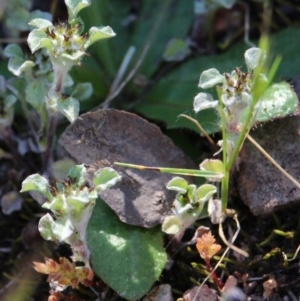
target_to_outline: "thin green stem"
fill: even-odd
[[[229,170],[227,164],[228,160],[227,145],[227,139],[226,122],[226,118],[224,112],[224,106],[221,100],[221,91],[219,87],[217,90],[220,107],[220,112],[222,127],[222,141],[223,139],[222,146],[222,150],[224,171],[224,177],[222,178],[221,187],[221,192],[222,212],[224,213],[227,207],[228,201],[228,197],[229,177]]]

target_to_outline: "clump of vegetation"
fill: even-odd
[[[186,127],[198,130],[214,144],[209,134],[221,131],[221,139],[213,146],[218,149],[213,158],[205,157],[199,165],[199,169],[136,165],[132,162],[117,162],[119,157],[107,152],[107,158],[96,157],[102,168],[92,169],[83,161],[72,164],[65,178],[58,173],[59,163],[63,164],[62,173],[66,172],[70,161],[57,159],[56,144],[57,133],[65,119],[75,124],[80,112],[80,102],[100,95],[98,84],[83,70],[89,47],[96,49],[98,41],[114,37],[119,38],[110,26],[93,26],[86,30],[89,21],[84,15],[84,10],[92,4],[90,0],[65,0],[68,16],[66,21],[53,24],[51,14],[36,12],[28,16],[31,29],[27,41],[32,54],[27,54],[18,44],[8,44],[2,52],[8,59],[8,69],[15,77],[8,78],[0,74],[0,134],[5,146],[12,154],[6,157],[13,159],[20,171],[24,163],[21,155],[30,155],[30,167],[23,172],[10,173],[10,185],[1,200],[16,203],[24,198],[33,199],[48,212],[39,218],[38,231],[45,240],[68,245],[70,254],[55,256],[43,252],[45,263],[40,259],[32,259],[36,271],[46,275],[51,288],[48,300],[69,300],[80,297],[68,294],[68,286],[78,293],[94,295],[89,299],[110,300],[113,293],[107,293],[110,288],[121,298],[128,300],[138,300],[148,293],[158,279],[164,279],[182,246],[193,245],[193,250],[197,249],[205,264],[193,263],[191,267],[193,271],[192,282],[197,285],[193,299],[200,298],[204,288],[211,292],[204,284],[212,279],[221,296],[229,286],[217,277],[216,269],[220,267],[228,274],[225,263],[235,261],[225,256],[232,250],[242,258],[249,257],[250,248],[236,246],[235,242],[241,230],[237,211],[228,208],[230,182],[233,170],[237,163],[239,152],[253,127],[276,118],[298,113],[298,100],[290,85],[285,81],[277,82],[276,73],[280,69],[281,57],[273,57],[268,34],[263,34],[258,45],[239,52],[240,57],[244,53],[246,71],[233,59],[230,65],[233,69],[229,74],[220,63],[220,68],[209,68],[201,73],[198,87],[202,89],[216,88],[210,93],[200,91],[194,98],[192,109],[194,117],[184,114],[186,109],[180,109],[181,117],[186,117]],[[175,192],[173,204],[166,212],[162,212],[161,226],[149,228],[123,223],[112,209],[106,198],[111,188],[118,189],[130,181],[137,184],[136,176],[130,173],[131,168],[142,170],[139,175],[143,178],[143,171],[150,171],[177,175],[166,182],[166,189]],[[143,86],[141,74],[135,74],[148,50],[146,46],[141,56],[127,78],[123,78],[133,54],[132,49],[127,53],[103,103],[107,106],[130,81],[124,93],[131,94]],[[162,65],[173,64],[180,69],[191,55],[195,42],[173,39],[165,46]],[[218,1],[209,5],[205,2],[201,5],[196,1],[195,14],[212,18],[220,6],[230,9],[237,2]],[[27,124],[31,139],[18,138],[14,131],[14,125],[21,111]],[[111,75],[115,69],[108,57],[110,44],[105,44],[96,57],[104,55],[103,72]],[[136,112],[144,113],[144,108],[151,108],[145,116],[151,118],[152,113],[160,120],[159,104],[152,109],[147,99],[144,104],[134,103]],[[204,217],[209,217],[210,228],[204,231],[197,229],[193,239],[185,244],[184,239]],[[230,221],[231,238],[226,239],[223,228],[227,217],[233,218],[236,228],[234,235]],[[167,200],[161,191],[154,191],[155,200],[145,198],[145,202],[155,202],[159,205]],[[264,282],[264,297],[270,298],[277,287],[272,281],[272,289],[268,285]],[[92,131],[89,135],[97,148],[103,141]],[[218,240],[223,242],[224,247],[217,243],[211,231],[215,231],[214,225],[218,225]],[[84,150],[86,146],[84,137],[80,137],[76,143]],[[154,70],[140,68],[148,77],[155,76]],[[117,4],[103,4],[106,13]],[[143,188],[137,186],[132,189],[143,191],[150,182],[146,180]],[[167,127],[173,128],[168,116],[164,112]],[[185,299],[184,292],[178,293],[179,288],[172,287],[173,291]],[[123,26],[131,27],[131,20],[123,20]],[[281,252],[273,249],[267,259]],[[148,94],[160,95],[159,87]],[[104,116],[99,122],[98,130],[106,121]],[[99,288],[98,277],[103,281],[104,288]],[[194,256],[192,249],[188,248],[187,256]],[[124,139],[131,140],[130,133],[126,132]],[[205,111],[207,122],[200,122]],[[278,229],[271,235],[286,233]],[[168,74],[161,86],[169,83]],[[201,274],[200,280],[195,280],[193,276]],[[300,186],[294,178],[288,176],[296,185]],[[22,183],[21,189],[16,189],[17,183]],[[198,182],[193,182],[193,177],[200,178]],[[215,259],[219,260],[214,266],[211,261]],[[283,236],[293,240],[294,235]],[[241,274],[239,281],[246,283]],[[210,38],[210,48],[215,42]],[[15,293],[22,294],[23,287]],[[222,257],[215,256],[222,250]],[[161,13],[168,9],[168,3]],[[86,157],[91,156],[86,149]],[[284,264],[288,264],[286,254]],[[117,20],[119,11],[115,10]],[[88,73],[94,69],[89,66]],[[251,259],[250,265],[256,263]],[[265,242],[256,246],[262,247]]]

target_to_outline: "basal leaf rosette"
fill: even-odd
[[[167,189],[177,191],[176,199],[173,204],[173,211],[174,215],[168,216],[165,219],[162,226],[162,231],[168,234],[176,234],[184,230],[192,225],[199,217],[203,209],[204,204],[211,199],[213,195],[217,192],[216,186],[210,184],[206,184],[202,185],[197,188],[195,184],[190,184],[184,179],[180,177],[174,177],[167,185]]]
[[[44,195],[47,200],[43,205],[43,207],[50,210],[54,215],[54,217],[48,213],[42,217],[39,223],[39,230],[42,236],[47,240],[52,240],[60,242],[64,241],[70,244],[74,254],[74,260],[84,262],[88,265],[90,252],[87,246],[86,239],[86,229],[92,213],[99,192],[109,188],[122,178],[111,168],[104,168],[97,171],[94,180],[95,187],[88,187],[86,183],[86,168],[82,165],[76,165],[70,169],[67,180],[62,183],[58,183],[54,186],[50,186],[48,180],[40,175],[36,174],[29,176],[22,184],[22,188],[21,192],[30,191],[38,191]]]

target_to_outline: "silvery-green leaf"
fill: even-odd
[[[200,169],[206,171],[212,171],[217,172],[221,174],[223,174],[224,170],[224,166],[222,161],[215,159],[205,159],[200,165]],[[221,181],[221,180],[224,175],[216,177],[211,177],[208,179],[211,181]]]
[[[121,177],[113,168],[107,167],[100,169],[95,173],[93,181],[96,187],[97,191],[103,191],[109,188],[114,185],[119,181],[121,180]]]
[[[91,83],[79,83],[75,86],[74,91],[75,92],[71,95],[80,101],[86,100],[92,95],[93,91],[93,87]]]
[[[15,76],[19,76],[23,73],[35,66],[35,63],[31,61],[27,60],[25,62],[24,58],[14,57],[9,59],[8,68],[8,70],[14,74]]]
[[[22,50],[20,46],[16,44],[10,44],[6,46],[4,50],[4,55],[9,58],[19,58],[24,60],[24,55]]]
[[[28,42],[28,44],[32,52],[34,52],[41,48],[47,48],[52,54],[52,44],[51,40],[47,35],[44,30],[40,29],[35,29],[31,32],[30,32],[27,40]]]
[[[83,164],[81,165],[76,165],[71,168],[68,173],[67,176],[74,181],[76,181],[76,185],[79,187],[85,184],[86,182],[86,168]]]
[[[46,19],[42,18],[34,18],[36,19],[32,19],[28,24],[32,26],[37,28],[38,29],[44,29],[48,27],[52,28],[53,26],[52,22]]]
[[[223,83],[225,79],[223,75],[221,75],[219,71],[217,69],[213,68],[207,70],[202,72],[200,76],[199,85],[197,85],[203,89],[211,88],[218,84]]]
[[[85,49],[86,49],[94,43],[102,39],[110,38],[115,36],[116,35],[112,28],[108,26],[102,27],[92,27],[89,31],[89,38],[85,44]]]
[[[58,220],[54,221],[50,214],[47,214],[41,218],[38,225],[39,231],[42,236],[45,240],[53,240],[64,241],[69,237],[71,236],[73,232],[72,225],[71,221],[69,219],[65,220]]]
[[[167,189],[176,191],[182,194],[186,193],[187,191],[188,186],[188,182],[184,179],[180,177],[174,177],[168,182],[166,187]]]
[[[248,69],[248,70],[252,70],[256,68],[259,65],[263,64],[266,58],[266,54],[265,53],[262,49],[254,47],[247,50],[244,55],[246,64]]]
[[[71,61],[67,63],[72,63],[72,65],[73,65],[81,59],[86,53],[83,51],[76,51],[71,54],[67,53],[65,53],[65,52],[61,54],[61,58],[63,58],[68,61]]]
[[[219,102],[218,101],[213,99],[212,95],[208,93],[201,92],[195,96],[193,106],[194,110],[196,113],[202,110],[203,110],[211,108],[216,108],[219,104]]]
[[[70,87],[74,85],[74,82],[71,76],[69,76],[71,75],[67,73],[65,77],[64,78],[63,86],[66,87]],[[73,95],[74,98],[78,98],[76,97]]]
[[[183,229],[183,226],[180,219],[176,216],[167,216],[164,220],[164,221],[162,225],[162,231],[168,234],[175,234],[179,232]]]
[[[26,88],[26,93],[25,97],[26,101],[32,105],[38,112],[41,110],[41,107],[44,107],[45,103],[45,98],[47,93],[47,89],[44,83],[40,81],[31,81]]]
[[[217,190],[216,186],[209,184],[202,184],[196,191],[196,195],[199,201],[204,202],[208,201],[217,191]]]
[[[90,5],[91,4],[91,0],[65,0],[65,3],[68,9],[69,19],[70,20],[74,19],[80,11],[81,10],[85,8],[85,7]]]
[[[69,97],[65,99],[60,98],[57,103],[57,108],[71,123],[75,121],[77,119],[79,112],[79,103],[77,99],[72,97]]]
[[[38,174],[34,174],[29,176],[22,182],[22,188],[20,192],[24,192],[32,190],[41,192],[47,199],[51,200],[54,198],[53,197],[50,191],[50,186],[47,179]]]
[[[38,23],[37,25],[35,21],[34,24],[35,25],[30,25],[30,22],[34,20],[35,19],[40,19],[45,20],[52,21],[52,14],[38,10],[36,10],[31,12],[28,20],[29,20],[30,30],[33,30],[33,26],[34,27],[40,28]],[[52,23],[51,23],[50,27],[54,26],[52,24]],[[44,26],[47,27],[49,26]],[[45,22],[44,24],[46,24]]]

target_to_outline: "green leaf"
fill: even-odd
[[[45,98],[47,93],[47,89],[44,83],[40,81],[31,81],[26,88],[26,95],[25,97],[27,102],[31,104],[38,112],[40,112],[42,107],[44,107],[45,103]]]
[[[35,63],[31,61],[27,60],[25,62],[24,58],[14,57],[9,59],[8,68],[8,70],[14,74],[15,76],[19,76],[23,73],[35,66]]]
[[[93,91],[93,89],[92,84],[87,82],[88,83],[78,83],[74,88],[74,92],[72,95],[72,96],[80,101],[86,100],[92,95]]]
[[[79,12],[79,11],[83,9],[91,4],[91,0],[65,0],[65,3],[68,9],[69,19],[70,20],[75,19],[77,15]]]
[[[69,220],[58,220],[54,221],[50,214],[48,213],[40,219],[38,227],[40,233],[45,240],[53,240],[64,241],[73,233],[72,224]]]
[[[209,184],[203,184],[205,185],[201,185],[196,191],[196,196],[199,201],[204,202],[210,199],[217,191],[217,190],[216,186]]]
[[[77,99],[72,97],[69,97],[65,99],[59,99],[57,103],[57,108],[71,123],[75,121],[77,119],[79,112],[79,103]]]
[[[153,284],[159,277],[166,263],[167,258],[162,243],[162,234],[159,228],[145,229],[129,225],[122,223],[111,209],[100,199],[98,199],[87,229],[87,242],[92,255],[91,258],[93,268],[96,274],[122,297],[128,300],[136,300],[140,298],[148,292]]]
[[[169,41],[165,50],[163,57],[166,61],[181,61],[185,59],[191,52],[186,42],[182,39],[176,39],[174,38]]]
[[[83,164],[81,165],[76,165],[71,168],[68,173],[67,176],[74,181],[75,181],[77,186],[80,187],[86,183],[86,168]]]
[[[203,110],[205,110],[211,108],[215,108],[219,105],[219,101],[218,100],[214,100],[211,94],[202,92],[200,93],[199,93],[195,96],[193,104],[194,111],[197,113]]]
[[[95,173],[93,181],[98,191],[103,191],[109,188],[114,185],[119,181],[121,180],[121,176],[112,168],[108,167],[106,167],[101,169],[100,169]]]
[[[255,118],[255,122],[264,122],[272,120],[279,117],[284,117],[292,114],[296,114],[298,109],[298,100],[297,96],[288,83],[282,82],[283,83],[274,84],[269,87],[264,93],[260,99],[261,102],[259,106],[258,111]]]
[[[166,125],[167,129],[186,128],[192,129],[198,132],[197,127],[190,121],[177,117],[182,113],[187,114],[199,121],[199,122],[208,134],[220,131],[219,122],[219,117],[215,110],[205,110],[196,115],[192,111],[192,102],[195,96],[199,91],[197,84],[200,73],[212,67],[216,68],[222,74],[225,72],[230,72],[236,67],[245,66],[243,54],[248,47],[244,42],[242,42],[233,46],[224,53],[217,55],[203,56],[196,59],[192,59],[175,69],[167,75],[162,78],[159,82],[141,102],[133,108],[139,113],[150,119],[162,121]],[[297,41],[300,40],[300,28],[293,28],[289,27],[271,36],[272,42],[272,52],[269,60],[280,54],[283,58],[276,75],[276,78],[292,78],[299,73],[300,58],[299,53],[299,45]],[[217,99],[216,94],[213,98]]]
[[[38,174],[34,174],[29,176],[22,182],[22,188],[20,192],[33,191],[38,191],[44,195],[48,200],[52,200],[54,198],[53,197],[50,191],[50,186],[47,179]]]
[[[211,69],[206,70],[201,73],[199,82],[198,86],[203,89],[211,88],[215,86],[224,82],[225,78],[223,75],[222,76],[218,70],[214,68],[209,68]]]
[[[53,26],[52,22],[46,19],[42,18],[34,18],[36,19],[32,19],[28,24],[32,26],[37,28],[38,29],[44,29],[48,27],[53,28]]]
[[[9,58],[17,58],[25,60],[24,59],[24,55],[22,50],[20,46],[16,44],[10,44],[6,46],[4,50],[4,55],[8,57]]]
[[[222,161],[215,159],[206,159],[200,164],[200,168],[202,171],[211,172],[217,172],[221,174],[222,174],[224,170],[224,166]],[[219,178],[215,177],[208,177],[207,179],[210,181],[220,181],[220,176]]]
[[[183,229],[183,226],[181,221],[177,216],[173,215],[174,216],[167,216],[164,221],[162,225],[162,231],[168,234],[175,234],[177,233]]]
[[[246,64],[248,68],[249,71],[253,70],[258,66],[264,63],[264,62],[266,58],[266,54],[262,49],[253,47],[247,50],[244,55]]]
[[[40,29],[35,29],[29,33],[27,41],[31,51],[34,52],[41,48],[47,48],[51,53],[52,51],[52,44],[51,40],[47,35],[44,30]]]
[[[93,44],[94,43],[100,40],[110,38],[115,36],[116,35],[112,29],[111,27],[107,26],[103,27],[92,27],[89,31],[89,38],[85,44],[85,48],[87,48]]]
[[[166,187],[167,187],[167,189],[176,191],[182,194],[186,193],[187,191],[188,186],[188,182],[184,179],[180,177],[173,177],[168,183]]]
[[[52,21],[52,14],[38,10],[36,10],[31,12],[28,21],[29,19],[29,23],[28,24],[31,25],[30,23],[35,19],[40,19],[45,20]],[[33,30],[33,27],[40,28],[39,26],[41,26],[40,24],[36,24],[39,22],[35,22],[33,26],[32,26],[30,26],[30,29]],[[45,21],[41,21],[45,24],[47,24],[43,22]],[[52,22],[50,26],[51,26],[52,28]]]

